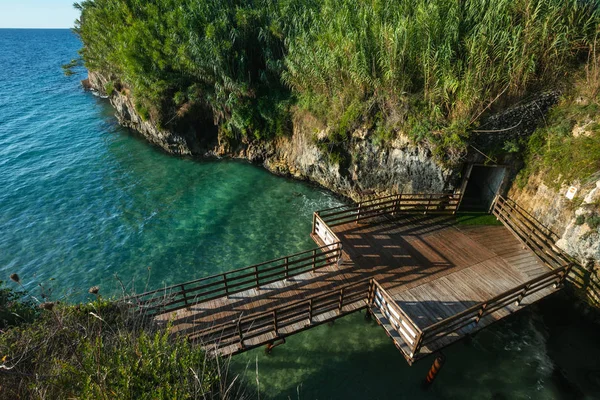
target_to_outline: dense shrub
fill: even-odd
[[[201,349],[180,338],[171,338],[166,327],[158,327],[124,302],[103,299],[99,297],[95,301],[85,304],[70,305],[46,301],[34,309],[42,310],[33,321],[5,329],[0,336],[0,399],[169,399],[231,399],[246,398],[241,386],[229,384],[226,375],[226,367],[221,366],[218,359],[208,357]],[[22,307],[30,307],[30,303],[26,301]]]
[[[15,290],[4,286],[4,282],[0,280],[0,331],[4,331],[5,329],[25,323],[33,321],[38,314],[39,309],[33,299],[29,298],[25,291]]]
[[[158,124],[176,124],[179,119],[193,117],[194,113],[210,113],[227,136],[251,136],[262,138],[285,133],[289,126],[290,105],[296,103],[332,128],[336,137],[348,141],[346,132],[362,124],[377,130],[379,139],[390,140],[399,129],[409,133],[415,141],[427,142],[439,157],[455,160],[461,156],[470,131],[483,113],[498,100],[516,100],[527,92],[555,85],[575,64],[583,62],[598,29],[598,1],[566,0],[321,0],[217,0],[208,2],[191,0],[86,0],[77,5],[83,12],[77,30],[83,41],[82,55],[88,68],[99,71],[129,87],[140,109]]]

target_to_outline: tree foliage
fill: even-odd
[[[130,88],[137,102],[150,111],[150,117],[160,124],[170,123],[190,113],[210,111],[221,128],[232,135],[252,135],[261,138],[284,133],[289,121],[289,106],[295,102],[335,129],[338,136],[358,124],[373,122],[381,129],[409,131],[415,140],[427,140],[444,148],[460,147],[470,129],[493,102],[500,98],[517,99],[529,91],[554,85],[578,62],[599,30],[598,1],[566,0],[208,0],[87,0],[77,5],[83,12],[77,30],[84,43],[82,54],[88,68],[108,74]]]

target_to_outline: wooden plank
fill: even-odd
[[[312,253],[300,253],[299,260],[288,259],[290,265],[299,265],[299,273],[285,281],[279,279],[234,293],[187,306],[178,310],[157,316],[157,321],[173,320],[173,331],[188,334],[200,340],[202,335],[193,336],[195,331],[218,338],[219,329],[225,334],[222,348],[211,347],[222,354],[233,354],[266,343],[280,335],[293,334],[367,307],[368,279],[375,278],[400,309],[419,329],[423,329],[472,306],[520,285],[533,277],[541,276],[547,269],[529,249],[523,249],[521,243],[503,226],[487,226],[457,227],[452,216],[420,215],[394,215],[387,218],[376,217],[357,225],[353,220],[332,228],[332,232],[342,242],[341,262],[322,266],[312,272]],[[421,355],[459,339],[469,330],[464,327],[431,345],[423,348]],[[278,271],[278,267],[263,262],[264,272],[240,270],[231,282],[255,279],[255,273],[265,274]],[[484,326],[521,308],[508,305],[499,309],[478,326]],[[522,300],[524,306],[554,292],[545,288]],[[237,344],[235,324],[241,315],[247,339]],[[409,360],[410,350],[400,337],[394,338],[392,332],[391,337]],[[315,303],[315,313],[309,322],[309,298],[323,299]],[[349,287],[340,303],[339,292],[341,287]],[[273,311],[277,317],[277,333],[274,327]],[[319,245],[323,244],[316,235],[311,235]],[[181,293],[190,293],[187,285]],[[336,215],[343,215],[344,210],[338,210]]]

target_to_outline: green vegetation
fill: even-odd
[[[50,399],[235,399],[246,398],[241,385],[227,382],[226,371],[218,359],[210,358],[199,348],[181,339],[171,340],[166,327],[157,327],[122,301],[101,299],[97,294],[95,300],[85,304],[70,305],[47,301],[41,303],[25,292],[2,287],[0,291],[0,303],[4,325],[0,334],[0,399]],[[4,312],[6,307],[20,316],[7,324]],[[91,288],[90,293],[97,293],[98,288]]]
[[[588,225],[591,229],[598,229],[596,228],[600,227],[600,215],[594,213],[589,215],[588,216],[586,220],[586,221]]]
[[[481,212],[461,212],[457,214],[457,223],[460,225],[497,225],[501,227],[502,223],[496,219],[496,217],[487,213]]]
[[[600,56],[596,55],[595,42],[590,53],[591,57],[570,89],[563,97],[558,105],[553,108],[546,120],[546,124],[531,135],[524,147],[526,151],[525,158],[526,165],[517,178],[517,182],[522,188],[531,175],[539,175],[546,184],[557,189],[564,185],[570,185],[578,181],[584,183],[600,170],[600,120],[598,116],[600,111]]]
[[[324,145],[334,152],[337,145],[349,139],[349,131],[362,125],[377,131],[378,140],[390,140],[399,131],[408,132],[414,141],[427,143],[440,159],[455,161],[463,154],[470,129],[476,126],[481,115],[496,103],[514,101],[530,91],[551,87],[586,56],[599,26],[598,2],[577,0],[497,0],[475,1],[437,0],[277,0],[219,0],[208,2],[192,0],[85,0],[75,6],[83,12],[76,31],[85,43],[81,53],[87,68],[100,72],[129,89],[143,115],[159,125],[175,127],[178,122],[210,115],[228,137],[248,136],[265,139],[289,131],[292,106],[307,110],[332,130]]]

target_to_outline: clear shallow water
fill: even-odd
[[[100,285],[104,294],[118,294],[115,273],[128,285],[134,280],[138,290],[179,282],[314,247],[309,235],[312,211],[339,203],[331,194],[309,185],[275,177],[249,164],[229,161],[203,162],[169,157],[117,126],[107,102],[82,91],[79,82],[82,76],[65,77],[59,66],[75,57],[80,44],[69,31],[36,31],[0,30],[0,280],[17,271],[30,289],[39,283],[54,286],[56,295],[71,287],[79,292],[70,299],[83,298],[90,285]],[[428,369],[430,360],[409,367],[381,329],[358,314],[292,337],[266,357],[261,348],[233,358],[234,369],[244,375],[252,390],[260,391],[261,398],[324,399],[600,399],[599,328],[583,321],[559,296],[480,333],[470,345],[459,343],[446,350],[447,363],[431,391],[423,392],[419,386]],[[254,374],[258,360],[258,388]]]

